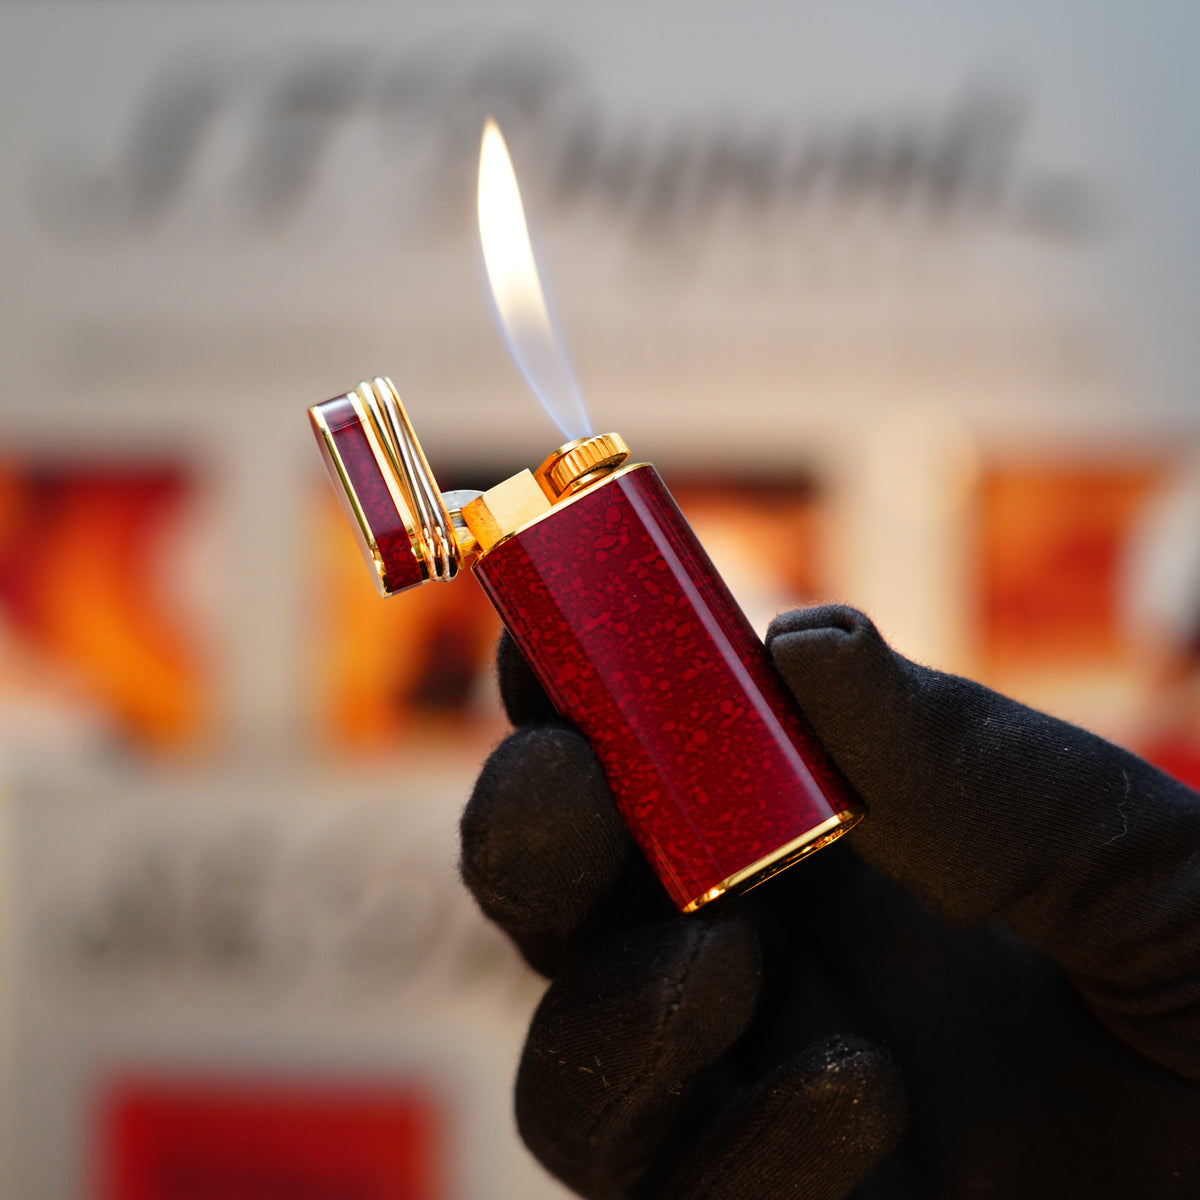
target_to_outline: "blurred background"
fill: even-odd
[[[478,764],[502,731],[489,660],[498,625],[471,579],[379,601],[325,477],[303,410],[378,373],[395,379],[443,487],[485,487],[543,458],[560,439],[513,368],[491,314],[472,215],[478,135],[489,112],[507,133],[551,300],[597,429],[616,429],[661,471],[758,627],[792,605],[833,598],[864,608],[910,657],[980,679],[1145,753],[1188,780],[1200,777],[1196,681],[1200,634],[1200,80],[1193,66],[1200,19],[1187,3],[704,3],[597,3],[0,3],[0,662],[2,1194],[17,1200],[560,1197],[511,1133],[509,1089],[524,1022],[540,987],[458,891],[454,825]]]

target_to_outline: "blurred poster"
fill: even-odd
[[[147,466],[0,464],[0,742],[57,753],[123,748],[159,751],[192,748],[202,740],[211,703],[210,685],[185,564],[198,532],[192,521],[196,487],[184,469],[171,463]]]
[[[332,490],[323,486],[315,500],[312,547],[315,568],[314,679],[318,724],[326,744],[348,752],[377,750],[414,741],[478,735],[480,746],[502,728],[492,666],[501,624],[483,593],[467,572],[447,584],[431,583],[387,600],[382,599]]]
[[[1079,465],[1071,462],[995,465],[983,471],[979,496],[980,648],[988,669],[1001,671],[1035,663],[1058,665],[1119,662],[1129,649],[1127,633],[1121,626],[1121,590],[1124,560],[1136,520],[1164,471],[1163,463],[1111,461]]]
[[[761,472],[705,477],[681,473],[677,483],[672,474],[671,489],[690,525],[761,637],[772,619],[781,611],[830,598],[832,589],[827,542],[831,536],[828,497],[816,481],[800,474]]]
[[[5,1093],[20,1098],[8,1111],[1,1171],[8,1195],[27,1200],[555,1200],[564,1195],[520,1145],[512,1122],[510,1089],[528,1016],[544,986],[497,928],[487,922],[458,880],[456,820],[475,769],[459,756],[426,770],[410,760],[372,775],[336,768],[278,773],[224,770],[189,779],[90,768],[74,779],[21,784],[4,811],[13,875],[6,903],[10,931]]]
[[[993,686],[1124,741],[1138,741],[1137,716],[1146,663],[1127,623],[1124,594],[1135,535],[1147,504],[1167,474],[1166,452],[1156,457],[1114,455],[1082,462],[1075,458],[994,463],[983,469],[979,485],[976,532],[977,592],[977,645],[981,676]]]
[[[101,1200],[445,1200],[440,1115],[435,1097],[421,1091],[300,1082],[262,1086],[239,1081],[227,1083],[165,1081],[115,1084],[104,1102],[99,1147]]]

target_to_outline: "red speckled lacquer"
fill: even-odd
[[[822,843],[822,834],[857,815],[856,799],[797,709],[762,645],[652,467],[644,465],[619,472],[502,541],[479,559],[474,572],[559,710],[579,727],[597,752],[624,819],[679,908],[693,908],[740,878]]]
[[[310,417],[330,473],[335,480],[344,479],[346,486],[336,489],[345,506],[350,504],[347,487],[362,510],[368,529],[362,529],[356,513],[348,513],[369,559],[379,574],[382,589],[387,595],[420,584],[425,579],[401,515],[385,481],[385,476],[368,439],[363,420],[348,394],[311,409]]]

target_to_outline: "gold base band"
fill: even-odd
[[[810,854],[828,845],[850,829],[864,815],[859,811],[848,809],[840,812],[793,841],[727,878],[686,905],[683,912],[693,912],[729,892],[742,893],[764,882]]]

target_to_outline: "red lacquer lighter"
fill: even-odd
[[[524,470],[481,494],[440,493],[393,385],[379,379],[309,410],[324,456],[384,595],[429,581],[452,579],[462,565],[469,565],[560,712],[580,729],[597,753],[623,818],[678,908],[691,912],[727,892],[746,890],[838,837],[862,814],[854,796],[795,705],[763,646],[651,465],[629,463],[627,446],[616,433],[579,438],[555,450],[536,471]]]
[[[628,463],[628,449],[618,434],[572,436],[590,428],[569,367],[548,318],[511,160],[497,125],[486,123],[480,155],[479,214],[482,248],[492,292],[514,356],[547,410],[571,439],[533,471],[524,470],[481,494],[441,494],[392,382],[381,378],[309,410],[328,467],[385,596],[431,580],[450,580],[465,563],[473,572],[561,714],[582,730],[597,754],[624,820],[678,907],[691,912],[728,891],[747,889],[836,838],[862,815],[853,795],[797,709],[767,653],[651,465]]]

